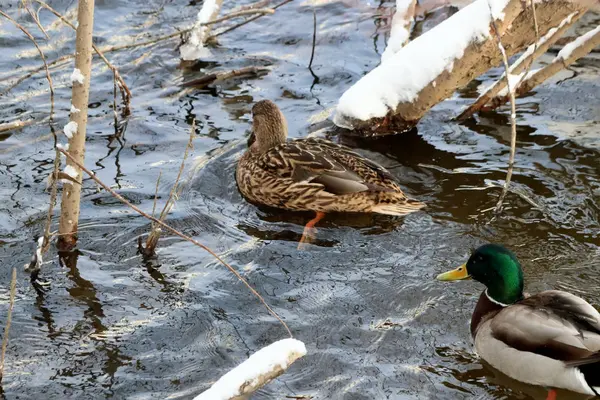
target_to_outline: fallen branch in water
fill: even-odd
[[[549,30],[544,36],[531,46],[512,64],[508,73],[510,77],[520,74],[525,70],[527,65],[531,65],[532,62],[543,54],[577,21],[583,16],[584,11],[575,11],[567,16],[558,26]],[[464,120],[481,109],[493,98],[506,88],[505,72],[496,82],[486,89],[484,93],[472,104],[457,117],[458,120]],[[513,80],[513,86],[517,86],[517,82]]]
[[[293,337],[291,331],[287,325],[275,311],[269,306],[261,295],[231,266],[209,248],[197,241],[154,217],[149,215],[120,195],[100,180],[95,174],[80,163],[67,152],[62,149],[57,149],[63,154],[72,162],[89,176],[94,181],[114,197],[144,217],[177,236],[201,248],[207,252],[223,265],[238,278],[265,307],[271,315],[279,321],[285,329],[289,336]]]
[[[38,44],[34,37],[20,24],[8,15],[1,10],[0,9],[0,14],[10,21],[16,26],[32,41],[38,52],[43,62],[43,66],[42,68],[46,73],[46,78],[48,82],[50,91],[51,109],[51,115],[54,108],[54,90],[52,80],[49,72],[49,68],[45,58],[44,54]]]
[[[140,47],[156,44],[163,41],[180,37],[192,31],[192,28],[188,28],[164,35],[155,37],[148,40],[136,43],[131,43],[113,46],[106,46],[98,49],[102,54],[106,54],[112,52]],[[45,65],[31,69],[25,74],[19,78],[8,87],[1,92],[0,94],[5,94],[9,92],[21,83],[41,71],[45,70]],[[74,57],[74,54],[67,54],[47,63],[47,67],[53,67]],[[248,19],[242,23],[234,26],[207,38],[207,41],[226,33],[250,21]],[[272,8],[273,10],[291,1],[293,0],[287,0]],[[263,5],[268,4],[268,2],[262,1],[257,3],[259,5]],[[253,20],[267,14],[261,14],[251,20]],[[223,18],[227,17],[226,14]]]
[[[177,192],[179,184],[189,152],[193,147],[193,140],[195,136],[196,121],[193,118],[189,138],[187,143],[182,161],[180,165],[179,171],[174,184],[171,190],[168,198],[160,214],[159,219],[160,221],[164,221],[168,212],[171,210],[178,196]],[[142,244],[141,235],[138,240],[138,251],[146,257],[150,257],[156,255],[155,250],[162,231],[160,228],[153,223],[152,225],[152,229],[146,241],[145,248]],[[156,207],[156,192],[155,195],[155,200],[154,207]],[[156,189],[158,189],[158,180]],[[154,208],[153,207],[153,215],[154,213]]]
[[[6,351],[8,343],[9,337],[9,333],[12,320],[12,312],[13,310],[16,292],[16,285],[17,273],[16,268],[12,268],[12,275],[10,285],[10,290],[9,305],[7,313],[7,317],[4,332],[0,354],[0,383],[2,382],[5,360]]]
[[[520,85],[516,87],[516,95],[521,96],[527,93],[557,73],[566,68],[582,57],[590,53],[595,47],[600,46],[600,26],[599,26],[567,44],[552,61],[551,63],[542,68],[535,70],[524,76]],[[485,111],[494,109],[506,103],[509,99],[508,93],[501,92],[496,96],[483,108]]]
[[[244,21],[233,26],[225,29],[210,36],[206,39],[206,41],[210,41],[221,35],[225,34],[262,17],[267,14],[261,14],[256,16],[249,18]],[[280,3],[273,7],[273,11],[284,5],[294,0],[284,0],[284,1]]]
[[[15,121],[10,123],[0,124],[0,133],[17,129],[19,129],[31,124],[33,122],[32,118],[24,121],[20,120]]]
[[[283,373],[294,362],[306,354],[306,348],[303,342],[292,338],[288,338],[273,343],[261,349],[253,354],[245,361],[224,375],[207,390],[194,398],[194,400],[229,400],[245,398],[271,381]]]
[[[125,107],[125,114],[129,114],[129,109],[131,96],[131,92],[124,80],[119,73],[117,68],[105,57],[103,53],[96,45],[92,43],[92,47],[95,52],[103,61],[113,72],[115,79],[118,81],[122,96]],[[35,1],[58,17],[64,24],[77,31],[77,28],[68,20],[61,14],[45,2],[41,0],[33,0]]]
[[[253,9],[243,10],[231,13],[219,18],[206,22],[199,23],[202,26],[206,26],[211,25],[242,16],[256,14],[272,14],[276,11],[271,8],[266,8],[264,9]]]
[[[271,69],[267,67],[257,67],[254,66],[250,67],[246,67],[235,70],[212,73],[197,79],[182,83],[182,87],[189,87],[202,88],[207,86],[210,84],[227,80],[236,77],[259,77],[271,71]]]

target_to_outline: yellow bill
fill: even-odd
[[[444,281],[450,281],[466,279],[470,277],[470,276],[467,272],[466,263],[453,270],[440,274],[436,277],[437,280]]]

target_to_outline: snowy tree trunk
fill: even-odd
[[[84,161],[89,92],[91,73],[93,20],[94,14],[94,0],[79,0],[78,9],[78,23],[76,35],[76,47],[75,68],[71,77],[72,83],[72,104],[69,124],[65,128],[65,133],[69,138],[69,153],[82,165]],[[75,182],[65,182],[62,193],[61,212],[59,227],[58,248],[66,250],[71,249],[76,245],[79,215],[80,211],[80,200],[82,176],[81,170],[68,159],[65,171]]]
[[[493,31],[495,25],[508,55],[513,55],[535,41],[533,14],[526,1],[512,0],[476,0],[431,30],[406,45],[361,79],[342,95],[338,104],[334,121],[339,126],[357,131],[364,135],[376,135],[400,132],[411,128],[436,104],[451,96],[456,90],[491,68],[499,65],[501,58]],[[548,31],[574,12],[587,10],[584,5],[565,0],[548,0],[535,4],[540,36]]]

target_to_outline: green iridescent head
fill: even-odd
[[[512,304],[523,299],[523,273],[520,264],[515,255],[511,251],[500,245],[492,244],[487,244],[480,247],[472,254],[467,262],[454,270],[438,275],[436,279],[444,281],[465,279],[470,277],[484,284],[487,288],[487,292],[489,297],[497,302],[505,304]]]

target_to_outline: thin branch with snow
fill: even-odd
[[[544,54],[577,20],[583,16],[584,11],[575,11],[562,20],[558,26],[551,29],[535,43],[529,46],[521,56],[512,64],[508,73],[511,76],[525,76],[521,74],[532,61]],[[487,88],[484,93],[479,96],[475,102],[462,112],[456,119],[463,120],[469,117],[487,104],[491,99],[500,94],[503,89],[506,88],[506,84],[505,73],[498,80]],[[517,82],[512,86],[516,87]]]
[[[595,47],[600,46],[600,24],[599,26],[574,40],[566,45],[552,61],[551,63],[542,68],[537,69],[530,72],[515,89],[516,96],[520,96],[528,92],[542,83],[560,71],[566,68],[578,60],[591,52]],[[494,109],[510,100],[506,91],[501,91],[498,95],[488,102],[484,109],[489,110]]]
[[[186,42],[180,48],[180,55],[183,60],[195,60],[210,56],[210,51],[204,47],[204,45],[208,37],[212,25],[207,25],[208,22],[216,18],[220,10],[223,0],[205,0],[200,11],[197,15],[197,20]]]
[[[410,28],[414,20],[416,5],[416,0],[396,0],[396,10],[392,19],[390,36],[385,50],[381,58],[383,63],[384,62],[399,51],[409,40],[410,36]]]
[[[291,338],[287,338],[273,343],[251,355],[248,359],[224,375],[207,390],[194,398],[194,400],[228,400],[251,394],[281,374],[294,362],[306,354],[306,348],[304,343],[298,340]]]

